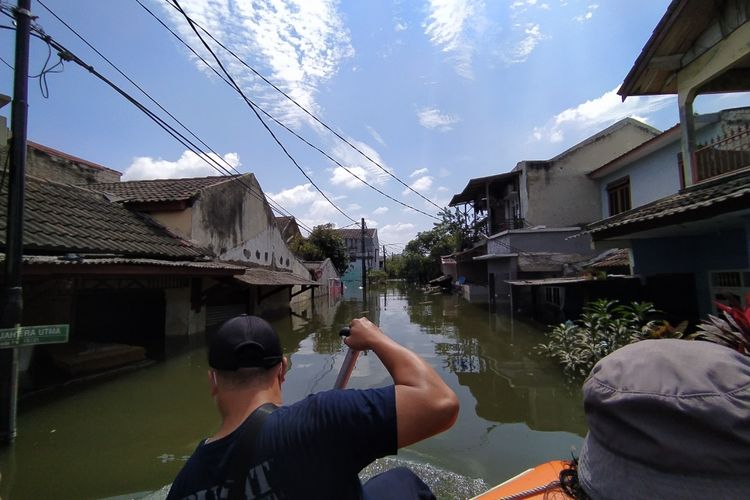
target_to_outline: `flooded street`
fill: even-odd
[[[386,290],[371,291],[365,305],[359,296],[346,298],[333,306],[319,305],[273,323],[281,335],[284,350],[292,362],[284,388],[285,403],[297,401],[310,393],[332,388],[345,353],[338,329],[363,312],[391,336],[428,360],[458,394],[462,408],[456,425],[447,432],[401,451],[396,460],[412,464],[432,482],[453,478],[452,484],[439,484],[440,497],[465,498],[483,484],[494,485],[530,466],[553,459],[570,457],[573,448],[578,449],[586,428],[578,389],[565,386],[559,368],[531,351],[542,338],[540,331],[527,323],[494,313],[451,295],[429,295],[405,288],[391,287]],[[206,351],[200,346],[146,368],[96,382],[66,387],[52,393],[21,400],[18,418],[18,436],[13,446],[0,451],[0,496],[4,500],[20,498],[138,498],[162,488],[171,481],[199,441],[215,431],[219,420],[208,394]],[[360,357],[348,387],[365,388],[390,384],[390,378],[378,358],[371,354]],[[389,467],[395,462],[389,458],[379,466]]]

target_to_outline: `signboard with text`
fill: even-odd
[[[11,348],[31,345],[57,343],[64,343],[68,341],[69,325],[64,324],[58,325],[21,326],[14,328],[8,328],[0,329],[0,348]]]

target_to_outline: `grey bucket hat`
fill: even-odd
[[[580,453],[578,468],[579,482],[592,499],[750,499],[750,357],[723,346],[700,341],[663,339],[641,341],[618,350],[597,363],[584,385],[584,407],[589,429]]]

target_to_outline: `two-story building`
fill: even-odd
[[[359,228],[343,228],[334,230],[343,240],[349,255],[349,265],[347,271],[341,276],[341,280],[345,283],[357,283],[361,282],[362,276],[362,265],[363,259],[366,270],[382,269],[383,263],[376,228],[365,228],[364,232]],[[361,247],[364,241],[364,253]]]
[[[601,198],[606,201],[608,217],[588,226],[587,230],[598,248],[614,247],[629,248],[634,270],[649,285],[652,297],[661,298],[662,308],[693,321],[715,311],[713,301],[745,306],[750,285],[750,136],[746,128],[747,109],[729,110],[719,113],[712,124],[705,124],[706,117],[693,114],[693,100],[700,94],[750,91],[750,10],[745,2],[705,2],[698,0],[673,0],[622,84],[619,93],[624,99],[631,96],[677,94],[680,119],[679,126],[592,174],[602,182]],[[679,148],[674,140],[679,135]]]
[[[510,172],[471,180],[461,193],[454,195],[449,205],[459,208],[482,238],[478,246],[443,258],[446,269],[450,268],[463,283],[464,295],[479,301],[512,302],[510,281],[548,278],[564,275],[572,264],[589,260],[593,256],[589,238],[570,239],[586,224],[598,219],[601,212],[601,202],[597,182],[587,177],[588,173],[657,135],[659,131],[650,126],[631,118],[625,118],[546,161],[520,161]],[[526,290],[526,298],[518,297],[516,302],[532,300],[533,290]]]

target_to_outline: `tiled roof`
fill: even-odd
[[[642,229],[646,227],[659,227],[684,221],[701,219],[718,213],[736,211],[750,206],[750,169],[733,175],[719,178],[691,186],[675,194],[594,223],[587,226],[587,231],[596,237],[597,233],[614,232],[621,234]]]
[[[188,259],[200,256],[200,252],[184,241],[170,234],[165,228],[148,218],[131,211],[119,204],[110,202],[102,195],[84,188],[28,177],[26,184],[24,218],[24,251],[91,253],[101,253],[132,256]],[[7,209],[7,181],[0,192],[0,243],[5,246]]]
[[[215,176],[196,178],[147,180],[110,183],[93,184],[87,187],[95,190],[109,193],[117,197],[122,201],[131,202],[153,202],[176,201],[186,201],[192,199],[201,189],[239,177],[235,176]]]
[[[338,234],[344,239],[357,239],[361,238],[362,234],[361,229],[333,229]],[[376,229],[365,229],[365,233],[366,237],[370,238],[374,238],[376,233]]]
[[[628,249],[611,249],[593,259],[589,263],[589,267],[599,269],[603,269],[625,267],[630,267],[630,261]]]

